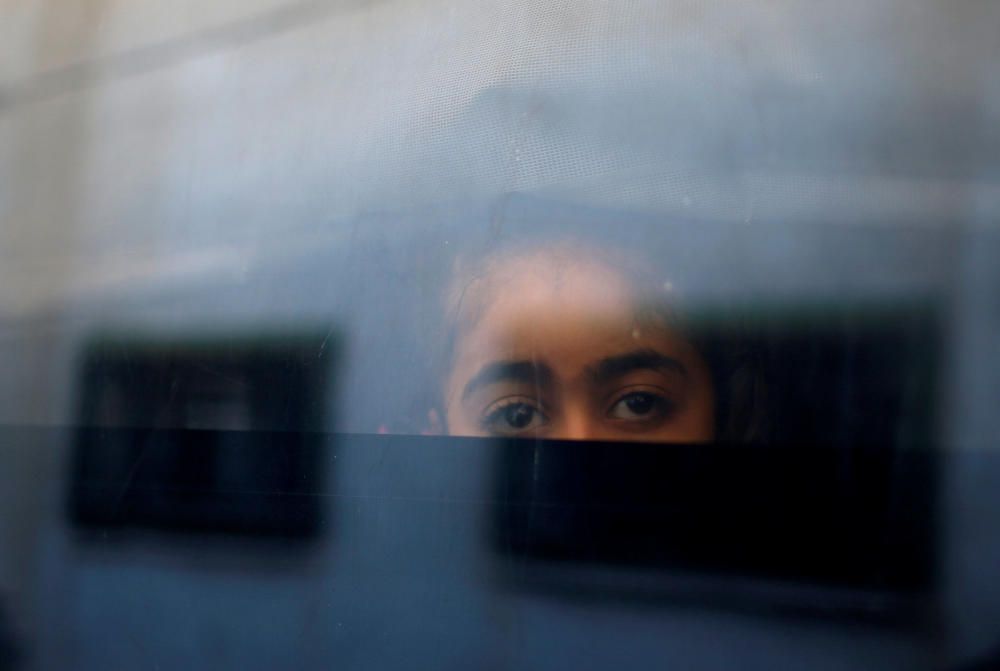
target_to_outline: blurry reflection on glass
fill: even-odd
[[[723,352],[698,335],[681,313],[674,288],[640,254],[567,239],[497,249],[477,258],[459,258],[445,296],[447,338],[441,373],[442,386],[441,415],[432,414],[437,429],[458,436],[523,436],[582,440],[682,442],[704,442],[718,439],[754,440],[757,420],[752,409],[753,383],[738,392],[745,398],[734,398],[732,352]]]

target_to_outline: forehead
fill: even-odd
[[[634,281],[623,269],[594,255],[575,253],[570,250],[544,250],[493,263],[467,287],[461,313],[454,361],[456,370],[468,370],[488,360],[503,359],[529,359],[542,360],[569,373],[595,359],[645,346],[668,346],[673,339],[663,323],[656,327],[648,320],[640,320],[639,292]]]
[[[540,309],[558,309],[563,312],[604,316],[629,311],[636,302],[637,287],[623,270],[600,258],[573,250],[543,250],[520,256],[499,260],[487,265],[483,273],[470,285],[465,306],[476,319],[514,317],[531,313]]]

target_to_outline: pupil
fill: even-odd
[[[506,419],[509,425],[515,428],[523,428],[529,424],[535,411],[529,406],[519,404],[507,408],[506,413]]]
[[[652,410],[653,400],[651,396],[646,394],[635,394],[626,399],[626,405],[632,413],[639,415],[646,414]]]

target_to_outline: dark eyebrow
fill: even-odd
[[[598,383],[604,383],[637,370],[644,370],[648,369],[680,373],[687,376],[688,372],[685,366],[678,360],[650,349],[643,349],[611,357],[605,358],[589,369],[590,376]]]
[[[471,378],[462,391],[462,399],[466,398],[475,391],[483,387],[499,382],[517,382],[544,385],[550,384],[553,376],[551,369],[543,364],[539,364],[528,360],[520,361],[501,361],[488,364],[482,368]]]

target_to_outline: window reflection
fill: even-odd
[[[933,588],[936,559],[936,459],[932,451],[879,448],[838,449],[805,444],[782,446],[588,443],[518,441],[496,446],[495,497],[490,536],[502,583],[510,588],[577,597],[639,598],[669,604],[678,600],[750,609],[778,607],[856,617],[860,612],[891,619],[918,617],[919,600]]]
[[[329,333],[321,338],[297,334],[269,338],[232,334],[224,336],[164,339],[155,337],[105,338],[94,343],[84,356],[70,511],[73,519],[81,526],[159,527],[186,530],[310,536],[319,530],[321,513],[318,497],[324,489],[321,447],[327,405],[329,360],[336,350]]]
[[[288,0],[207,3],[23,0],[0,9],[0,467],[0,669],[413,668],[469,669],[792,668],[995,668],[1000,637],[1000,413],[1000,349],[1000,180],[999,2],[463,2]]]
[[[769,300],[730,288],[708,298],[690,291],[692,272],[682,273],[685,243],[660,232],[629,243],[630,235],[608,229],[615,213],[590,212],[580,220],[547,225],[538,212],[559,215],[559,205],[534,203],[506,222],[510,226],[478,250],[454,252],[443,287],[445,318],[437,374],[440,402],[429,423],[438,433],[499,439],[492,467],[497,507],[491,510],[490,543],[506,585],[579,596],[593,589],[620,595],[618,579],[654,572],[644,588],[662,584],[662,576],[695,575],[708,581],[684,578],[679,592],[700,602],[740,602],[722,595],[730,578],[823,588],[812,596],[834,611],[917,617],[912,601],[934,587],[937,486],[934,451],[939,437],[937,394],[941,343],[939,304],[929,296],[897,301],[839,294],[827,299]],[[775,593],[765,590],[743,600],[742,606],[775,604]],[[736,272],[704,266],[700,277]],[[797,592],[784,605],[809,608]]]

